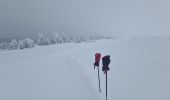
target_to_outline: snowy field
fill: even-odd
[[[105,76],[102,71],[100,71],[102,91],[100,94],[98,91],[97,70],[93,68],[94,58],[94,54],[98,52],[102,53],[102,56],[109,54],[111,55],[111,60],[110,69],[111,69],[108,73],[108,100],[170,100],[170,36],[153,36],[149,37],[142,37],[122,38],[114,40],[99,40],[94,43],[80,43],[78,44],[74,43],[37,47],[30,49],[7,51],[0,51],[0,100],[105,100]],[[100,65],[101,68],[101,62]]]

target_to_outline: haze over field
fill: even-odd
[[[47,0],[0,0],[0,38],[11,38],[36,37],[38,33],[44,32],[46,34],[54,32],[56,30],[60,30],[61,32],[72,33],[80,33],[84,34],[87,33],[92,34],[90,33],[106,34],[106,33],[123,35],[136,34],[166,34],[170,34],[170,14],[168,13],[170,8],[169,6],[170,2],[169,0],[110,0]]]

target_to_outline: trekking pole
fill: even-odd
[[[100,83],[100,78],[99,67],[97,67],[98,69],[98,78],[99,88],[99,92],[101,92]]]
[[[101,54],[100,53],[96,53],[95,55],[95,59],[94,68],[94,70],[96,66],[98,70],[98,78],[99,88],[99,92],[101,92],[100,83],[100,79],[99,68],[99,64],[101,56]]]
[[[107,96],[107,71],[111,70],[110,69],[109,66],[111,60],[110,59],[110,55],[106,55],[108,56],[104,56],[102,59],[103,65],[102,71],[103,69],[105,76],[106,74],[106,100],[108,99]]]
[[[107,100],[107,70],[106,72],[106,100]]]

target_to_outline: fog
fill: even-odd
[[[47,34],[55,32],[57,30],[67,33],[80,33],[84,34],[87,33],[92,34],[90,33],[107,34],[105,33],[114,34],[127,35],[131,34],[135,34],[139,35],[144,34],[170,34],[170,15],[169,11],[170,7],[169,8],[170,0],[0,0],[0,38],[18,37],[16,38],[25,37],[36,37],[38,33],[42,33],[42,32]]]

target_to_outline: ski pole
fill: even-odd
[[[106,72],[106,100],[107,100],[107,70]]]
[[[95,59],[94,68],[94,70],[96,66],[98,70],[98,78],[99,88],[99,92],[101,92],[100,85],[100,79],[99,68],[99,64],[101,56],[101,53],[96,53],[95,55]]]
[[[107,91],[108,93],[107,88],[107,71],[109,71],[110,70],[109,65],[111,60],[110,59],[110,55],[106,55],[108,56],[104,56],[102,59],[103,65],[102,71],[103,69],[105,76],[106,74],[106,100],[108,99],[107,96]]]
[[[97,67],[98,69],[98,76],[99,88],[99,92],[101,92],[100,83],[100,78],[99,67]]]

